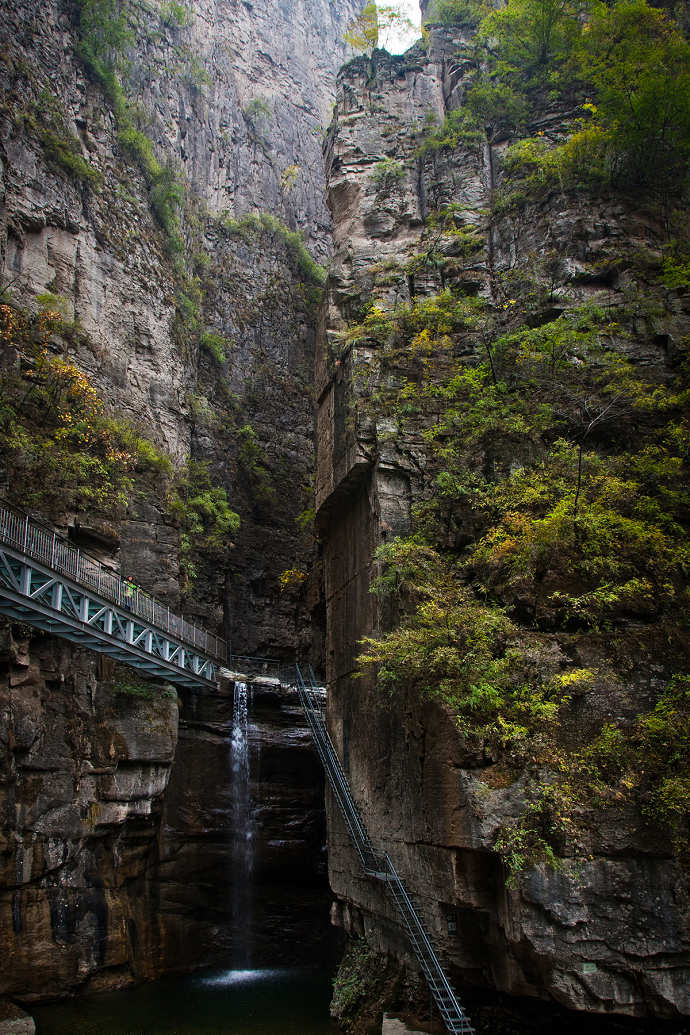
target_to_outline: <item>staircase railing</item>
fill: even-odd
[[[179,616],[118,572],[76,547],[52,529],[29,517],[27,513],[0,499],[0,543],[4,543],[54,571],[65,575],[104,599],[125,608],[132,613],[185,643],[200,649],[208,655],[222,662],[226,661],[226,645],[224,640]]]
[[[473,1033],[474,1029],[454,993],[432,944],[427,931],[402,879],[398,874],[388,854],[377,852],[372,845],[366,827],[352,795],[349,783],[326,727],[319,687],[309,667],[306,680],[300,668],[296,666],[298,692],[315,744],[364,872],[371,877],[385,882],[400,914],[412,948],[423,972],[447,1030],[454,1035]]]

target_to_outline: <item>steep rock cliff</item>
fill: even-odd
[[[330,114],[336,68],[346,53],[341,35],[355,2],[115,4],[57,0],[54,4],[3,4],[0,122],[0,259],[4,323],[0,369],[17,385],[20,411],[42,374],[35,364],[61,362],[108,419],[146,440],[151,466],[138,464],[128,505],[65,502],[58,490],[60,471],[38,478],[29,461],[47,414],[27,416],[28,436],[17,449],[6,421],[1,492],[119,567],[155,596],[225,634],[236,652],[291,656],[311,645],[303,581],[311,565],[312,535],[294,520],[309,504],[313,464],[312,365],[320,272],[295,232],[299,228],[317,259],[329,254],[329,219],[323,192],[322,129]],[[3,795],[6,805],[3,929],[19,960],[4,990],[21,997],[64,994],[89,982],[95,988],[206,959],[208,944],[180,949],[178,916],[171,906],[169,926],[156,918],[157,901],[190,875],[183,851],[178,871],[170,846],[186,832],[184,815],[203,817],[216,795],[224,808],[228,775],[225,763],[195,785],[198,796],[177,813],[181,786],[188,794],[187,772],[212,741],[227,762],[227,706],[220,732],[182,725],[181,750],[175,755],[178,704],[125,672],[116,681],[133,689],[120,695],[96,658],[63,644],[13,630],[29,646],[12,661],[6,685],[10,731]],[[172,507],[175,490],[194,471],[241,516],[240,532],[204,551],[184,521],[194,475]],[[304,880],[305,859],[296,837],[271,836],[269,872]],[[296,763],[295,780],[304,803],[286,822],[318,852],[318,802],[303,790],[305,761]],[[173,777],[159,889],[154,874],[163,797],[174,757]],[[24,777],[36,767],[61,774],[47,795],[44,778]],[[281,594],[278,577],[286,568],[299,574]],[[197,865],[214,868],[197,844]],[[233,836],[224,819],[218,843]],[[223,851],[204,830],[211,854]],[[90,459],[84,441],[73,455]],[[218,703],[200,701],[200,713]]]
[[[72,650],[47,637],[18,639],[4,634],[2,661],[3,809],[2,939],[13,965],[3,970],[2,993],[30,998],[57,996],[94,978],[92,987],[112,987],[147,973],[146,951],[153,933],[147,871],[155,854],[162,802],[177,744],[177,692],[134,679],[130,670],[99,659],[89,652]]]
[[[652,315],[639,304],[631,337],[613,346],[663,383],[677,363],[688,326],[687,296],[655,286],[653,272],[635,277],[634,251],[659,256],[665,228],[658,216],[620,196],[574,198],[560,192],[503,210],[495,202],[508,135],[423,146],[450,111],[461,109],[474,64],[464,48],[472,32],[432,30],[430,46],[394,59],[382,52],[349,64],[340,74],[336,115],[329,139],[329,191],[336,247],[317,362],[318,426],[317,521],[322,541],[326,603],[330,725],[374,842],[387,850],[408,882],[457,981],[550,1000],[573,1009],[666,1017],[688,1012],[687,873],[671,848],[668,837],[619,793],[604,808],[589,810],[572,840],[564,832],[559,851],[577,862],[558,871],[537,864],[505,885],[507,872],[495,846],[502,830],[514,828],[537,786],[553,777],[536,756],[506,767],[498,744],[460,732],[453,709],[434,700],[433,675],[419,671],[414,638],[408,640],[410,680],[414,665],[415,689],[404,688],[404,669],[389,697],[370,674],[353,679],[363,636],[381,636],[400,619],[394,597],[369,592],[384,566],[373,559],[376,548],[419,527],[426,505],[444,493],[428,447],[443,416],[442,401],[425,412],[416,404],[421,392],[461,357],[477,367],[512,316],[536,328],[573,306],[604,305],[622,313],[626,296],[663,298]],[[608,722],[632,723],[651,706],[684,656],[683,642],[670,633],[664,652],[642,620],[620,615],[621,644],[609,635],[553,633],[555,619],[544,617],[532,678],[549,668],[552,676],[573,661],[598,675],[563,720],[563,742],[577,745]],[[405,959],[407,951],[385,892],[362,876],[333,803],[329,809],[329,864],[338,923],[378,948]],[[516,431],[506,436],[499,430],[468,450],[467,467],[497,481],[531,461]],[[464,494],[437,524],[438,541],[457,549],[478,536],[470,479]],[[535,112],[528,131],[557,137],[568,113],[547,105]],[[433,295],[446,346],[423,336],[422,306]],[[443,307],[459,298],[468,331],[458,333]],[[515,598],[511,608],[527,628],[537,605]],[[397,308],[396,339],[387,322]],[[398,341],[418,332],[407,351]]]

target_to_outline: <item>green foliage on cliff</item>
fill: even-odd
[[[183,591],[190,591],[203,563],[223,564],[234,547],[232,539],[240,527],[240,517],[229,505],[226,489],[214,482],[208,463],[190,460],[180,471],[167,496],[167,509],[176,520],[181,530],[180,545],[180,570],[183,577]]]
[[[151,208],[166,235],[168,246],[174,255],[183,251],[180,217],[180,211],[184,198],[182,185],[178,175],[169,162],[162,163],[156,156],[153,145],[143,129],[145,120],[139,108],[127,99],[121,77],[128,64],[125,52],[135,41],[129,5],[110,0],[78,0],[79,19],[78,26],[80,55],[94,76],[101,84],[112,105],[117,122],[119,143],[125,153],[139,168],[147,181]]]
[[[380,594],[394,595],[403,614],[399,625],[383,639],[366,638],[360,664],[377,666],[377,679],[382,688],[411,687],[424,696],[438,697],[453,708],[460,730],[497,750],[510,752],[513,757],[520,757],[532,737],[554,726],[561,706],[568,698],[567,684],[558,679],[538,684],[531,676],[532,658],[517,643],[517,630],[501,608],[483,603],[457,575],[455,566],[419,538],[392,541],[379,549],[376,559],[385,569],[372,588]]]
[[[383,194],[392,190],[404,177],[405,170],[402,164],[396,160],[388,158],[375,163],[371,175],[372,180],[378,192]]]
[[[84,157],[81,140],[68,128],[66,113],[58,97],[49,88],[43,88],[37,97],[19,116],[23,127],[40,142],[48,167],[78,183],[87,184],[96,189],[102,185],[104,175]]]
[[[581,808],[609,802],[614,792],[636,801],[649,820],[665,826],[679,849],[688,812],[687,775],[674,762],[665,767],[649,733],[673,715],[663,734],[671,748],[687,725],[687,696],[663,697],[649,715],[599,734],[579,753],[561,746],[561,727],[574,700],[589,691],[598,674],[563,656],[555,667],[548,647],[554,633],[573,639],[602,636],[635,622],[658,629],[676,654],[690,613],[687,468],[690,379],[681,361],[664,377],[627,357],[642,332],[639,319],[659,320],[661,303],[633,284],[634,303],[619,301],[616,307],[572,306],[550,320],[516,326],[516,310],[531,284],[516,281],[509,287],[525,294],[488,313],[482,303],[449,290],[388,312],[375,306],[347,334],[351,341],[376,347],[361,375],[359,409],[413,437],[428,489],[413,509],[414,534],[384,544],[375,556],[380,572],[373,585],[394,620],[392,631],[363,641],[360,664],[375,669],[379,685],[394,694],[403,688],[436,698],[451,709],[468,742],[507,765],[520,767],[530,761],[556,768],[560,776],[537,793],[517,825],[506,828],[497,845],[511,870],[539,859],[554,861]],[[632,761],[621,776],[606,759],[617,737]],[[658,261],[659,277],[682,277],[682,259]],[[631,782],[631,767],[647,774],[642,782]]]
[[[232,537],[239,528],[239,518],[229,503],[226,490],[213,478],[207,464],[191,462],[177,469],[170,458],[133,424],[110,410],[83,371],[54,351],[60,337],[77,333],[58,310],[42,308],[35,317],[4,304],[0,305],[0,343],[6,355],[14,355],[17,363],[0,368],[0,456],[12,488],[14,502],[56,517],[70,510],[116,522],[124,516],[134,497],[162,502],[170,520],[180,529],[180,566],[185,590],[189,590],[203,564],[224,562],[233,546]],[[57,298],[47,293],[43,302]]]
[[[214,331],[205,330],[200,336],[200,345],[203,350],[208,353],[219,366],[224,366],[232,352],[233,344],[230,340]]]
[[[65,321],[60,311],[43,309],[34,317],[2,304],[0,308],[0,338],[4,348],[16,351],[18,366],[2,368],[2,404],[0,408],[0,447],[13,485],[19,490],[18,503],[50,512],[67,510],[84,511],[115,519],[123,514],[139,474],[169,475],[172,466],[134,427],[110,413],[89,379],[77,366],[47,349],[50,338],[65,331]]]
[[[506,865],[509,885],[516,883],[520,873],[533,863],[544,862],[557,869],[564,864],[560,854],[568,841],[574,842],[570,849],[577,856],[580,824],[586,808],[611,809],[635,803],[649,828],[660,827],[668,832],[672,848],[684,862],[690,858],[690,683],[687,675],[675,675],[662,692],[655,706],[626,727],[608,724],[582,749],[556,755],[552,760],[558,774],[549,782],[542,782],[535,787],[523,813],[514,821],[504,824],[495,845]]]
[[[381,975],[381,969],[378,965],[380,959],[364,938],[351,942],[338,970],[334,984],[331,1012],[347,1030],[351,1030],[350,1023],[353,1015],[364,998],[372,993]]]
[[[640,190],[656,195],[680,192],[687,183],[690,148],[690,45],[671,15],[641,0],[580,0],[510,0],[507,5],[484,16],[475,45],[467,53],[476,63],[477,71],[462,108],[449,113],[443,126],[427,133],[420,152],[474,143],[477,138],[513,135],[524,127],[532,103],[547,94],[576,114],[566,120],[567,140],[543,134],[515,145],[508,153],[507,170],[531,195],[553,189],[570,190],[612,187]],[[465,4],[457,4],[457,21],[466,20]],[[452,3],[447,4],[443,20],[453,22]],[[520,202],[524,195],[513,193],[513,200]]]
[[[273,215],[266,212],[250,213],[238,220],[226,215],[222,221],[223,227],[229,232],[237,235],[250,242],[259,234],[268,233],[284,243],[290,252],[300,273],[307,281],[320,287],[326,283],[326,270],[316,262],[310,254],[299,231],[292,231]]]
[[[189,7],[174,0],[166,0],[161,4],[160,15],[162,22],[169,27],[183,27],[189,24],[191,19],[191,13]]]
[[[432,0],[427,12],[426,24],[459,25],[476,29],[488,12],[489,5],[481,0]]]

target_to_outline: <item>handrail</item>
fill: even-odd
[[[404,884],[387,853],[377,853],[371,843],[366,827],[353,798],[348,781],[325,725],[325,719],[319,702],[315,698],[316,682],[313,672],[309,667],[309,685],[305,679],[300,668],[296,665],[297,680],[296,684],[304,711],[313,734],[315,743],[365,873],[386,883],[400,913],[414,952],[419,962],[447,1030],[453,1035],[473,1035],[474,1031],[447,978],[424,925]]]
[[[0,541],[54,570],[62,573],[106,599],[127,610],[183,642],[200,649],[209,656],[224,662],[227,654],[225,641],[175,614],[168,608],[132,582],[87,553],[71,545],[69,541],[42,523],[30,517],[27,513],[4,500],[0,500]]]

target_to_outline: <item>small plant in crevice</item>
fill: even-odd
[[[222,367],[226,365],[234,347],[234,343],[229,339],[215,331],[206,330],[202,332],[199,339],[201,348],[213,359],[218,366]]]
[[[404,177],[405,173],[404,166],[398,161],[389,157],[374,164],[371,174],[371,179],[376,189],[377,194],[382,195],[392,192],[395,187],[400,184]]]
[[[237,220],[228,215],[222,216],[221,224],[226,231],[250,243],[259,235],[266,233],[283,242],[291,254],[299,271],[307,282],[321,288],[325,283],[327,274],[325,269],[316,262],[308,251],[301,233],[297,231],[292,231],[274,216],[269,213],[250,213]]]
[[[238,461],[246,476],[256,500],[263,503],[270,504],[275,501],[275,491],[269,471],[265,453],[260,443],[256,432],[251,425],[246,424],[238,429],[237,434],[239,443],[238,456]]]
[[[164,0],[160,8],[160,17],[163,24],[170,28],[180,28],[185,27],[191,23],[191,12],[188,6],[175,0]]]

